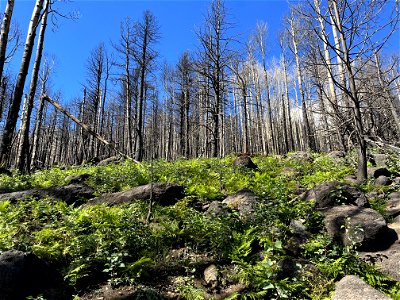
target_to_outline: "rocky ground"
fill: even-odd
[[[323,217],[324,229],[328,235],[344,246],[356,245],[361,257],[395,280],[400,282],[400,191],[392,191],[388,194],[384,189],[365,195],[354,183],[354,177],[349,176],[342,182],[332,181],[323,183],[301,193],[296,199],[315,202],[315,210],[320,211]],[[246,284],[233,279],[235,270],[228,261],[220,260],[207,253],[196,253],[185,247],[170,250],[163,263],[147,270],[148,276],[139,284],[114,288],[107,282],[93,287],[79,296],[83,300],[152,299],[180,299],[180,288],[190,272],[187,267],[195,267],[194,283],[198,289],[203,291],[202,295],[203,299],[224,299],[247,288]],[[184,196],[183,187],[176,184],[157,183],[136,187],[126,191],[94,197],[93,190],[84,183],[88,175],[67,177],[68,185],[14,192],[5,191],[0,196],[0,201],[8,200],[12,202],[51,196],[60,199],[71,205],[94,205],[98,204],[115,205],[140,200],[148,200],[151,196],[155,202],[161,205],[172,205]],[[27,295],[36,294],[44,294],[46,299],[69,299],[71,294],[68,288],[62,288],[63,284],[60,274],[51,265],[32,254],[19,251],[8,251],[0,255],[0,299],[21,299]],[[250,189],[242,189],[220,201],[211,202],[201,208],[206,216],[213,217],[236,212],[243,223],[251,221],[258,198]],[[355,275],[347,275],[335,284],[334,300],[345,300],[391,299],[369,286]],[[287,253],[293,255],[293,261],[296,261],[296,255],[307,241],[310,235],[304,225],[305,220],[292,220],[290,227],[292,237],[286,248]],[[386,166],[382,156],[377,156],[377,166],[369,169],[369,175],[377,187],[389,186],[400,182],[400,178],[390,172]],[[385,215],[371,208],[368,200],[373,198],[380,198],[385,200]],[[281,263],[284,276],[294,276],[298,262],[293,265],[289,260]],[[235,167],[241,166],[257,169],[249,157],[242,158],[234,163]],[[296,170],[288,168],[282,171],[283,176],[292,176]],[[331,155],[341,157],[338,152]]]

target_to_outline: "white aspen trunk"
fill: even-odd
[[[392,98],[389,91],[388,92],[388,87],[385,87],[385,83],[381,70],[381,68],[378,53],[374,52],[375,61],[377,69],[378,77],[382,90],[383,88],[386,96],[388,105],[389,105],[392,116],[395,122],[394,122],[397,129],[397,136],[400,137],[400,118],[393,103]]]
[[[21,121],[20,135],[20,143],[17,151],[17,155],[16,166],[21,172],[28,171],[28,167],[30,166],[29,155],[29,131],[31,116],[35,94],[36,94],[37,83],[39,75],[40,65],[41,65],[45,34],[47,25],[47,20],[49,12],[50,6],[50,0],[46,0],[45,5],[44,12],[41,19],[41,25],[38,40],[36,52],[36,56],[32,72],[30,87],[28,96],[25,100],[23,117]]]
[[[293,22],[294,21],[290,20],[292,42],[293,44],[295,58],[297,70],[298,85],[300,93],[302,109],[303,123],[303,132],[305,140],[305,144],[308,150],[316,151],[314,138],[313,138],[309,120],[308,118],[304,87],[303,86],[302,72],[301,70],[300,59],[296,37],[296,30],[294,27]]]
[[[0,35],[0,82],[2,81],[2,77],[6,56],[6,52],[8,40],[9,31],[13,12],[14,6],[14,0],[8,0],[6,8],[4,13],[3,20],[1,24]]]
[[[342,23],[336,0],[332,0],[332,4],[335,20],[335,26],[337,26],[340,38],[341,45],[342,55],[338,55],[345,66],[347,72],[350,90],[350,98],[352,102],[353,114],[355,127],[357,136],[356,136],[359,146],[358,153],[358,157],[357,180],[360,182],[364,182],[367,178],[367,146],[364,135],[363,129],[362,118],[359,99],[358,96],[355,79],[350,59],[349,52],[346,39],[343,32]]]
[[[31,58],[36,35],[36,30],[42,11],[44,0],[37,0],[34,8],[29,26],[19,73],[17,79],[14,91],[14,96],[11,105],[2,137],[0,153],[0,160],[3,165],[7,164],[9,156],[12,140],[14,133],[22,100],[23,92]]]

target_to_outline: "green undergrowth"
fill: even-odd
[[[347,274],[358,275],[371,285],[396,299],[400,299],[400,286],[360,259],[353,247],[341,248],[324,234],[321,215],[313,210],[313,203],[299,200],[298,193],[326,181],[340,180],[355,171],[347,159],[334,160],[323,154],[313,154],[310,160],[294,159],[278,156],[257,156],[252,158],[259,168],[256,172],[232,167],[233,156],[217,159],[178,160],[174,162],[160,161],[137,164],[131,160],[105,166],[56,167],[29,175],[15,174],[11,178],[0,174],[0,187],[12,191],[69,184],[64,180],[67,175],[90,174],[87,184],[94,188],[96,195],[126,190],[152,181],[178,183],[185,187],[186,197],[172,206],[162,207],[156,204],[153,208],[151,223],[147,224],[148,202],[140,201],[127,205],[109,207],[102,205],[74,207],[52,198],[13,202],[6,201],[0,202],[0,252],[14,249],[33,252],[56,266],[63,275],[66,282],[79,294],[89,287],[106,280],[113,286],[142,283],[152,277],[151,272],[171,263],[170,251],[181,249],[232,265],[234,270],[229,279],[246,285],[245,290],[230,295],[230,299],[328,299],[334,282]],[[205,215],[202,208],[214,200],[219,200],[244,188],[251,189],[259,198],[253,219],[245,221],[235,213],[212,217]],[[177,263],[186,268],[182,285],[178,287],[183,299],[201,299],[203,293],[193,282],[193,276],[201,276],[202,269],[188,259],[178,259]],[[295,256],[288,247],[291,237],[289,227],[290,221],[301,218],[312,235],[308,241]],[[281,263],[288,260],[293,261],[298,270],[289,277],[282,275]],[[373,188],[365,184],[364,191]]]

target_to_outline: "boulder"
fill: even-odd
[[[395,177],[393,181],[395,182],[393,183],[400,185],[400,177]]]
[[[395,217],[399,215],[400,215],[400,192],[394,192],[390,194],[389,194],[388,198],[389,198],[385,206],[385,212],[390,216]]]
[[[344,151],[332,151],[328,153],[328,156],[334,159],[337,159],[344,158],[346,154]]]
[[[361,252],[360,255],[364,261],[373,265],[379,269],[382,273],[387,275],[397,281],[400,281],[400,241],[398,240],[389,247],[390,248],[377,252]],[[399,236],[400,232],[400,224],[398,219],[397,223],[393,223],[388,225],[391,229],[395,231]]]
[[[295,177],[299,175],[300,173],[296,168],[292,167],[284,167],[281,172],[281,176],[290,177]]]
[[[379,177],[375,179],[375,185],[380,186],[387,186],[391,184],[392,182],[390,178],[386,176],[383,175],[379,176]]]
[[[385,194],[381,192],[375,191],[371,191],[367,193],[366,196],[368,200],[373,200],[371,199],[377,200],[381,200],[385,198]]]
[[[391,177],[390,176],[392,175],[390,171],[386,168],[382,167],[374,167],[372,168],[368,168],[368,175],[371,177],[375,178],[375,179],[381,176]]]
[[[303,200],[315,200],[315,209],[325,209],[336,205],[345,204],[349,204],[358,206],[363,207],[368,207],[369,205],[368,201],[364,193],[353,187],[347,184],[332,181],[323,183],[307,191],[299,197]]]
[[[218,284],[219,278],[219,271],[217,266],[213,264],[209,265],[204,271],[203,276],[204,274],[204,280],[207,286],[209,286],[213,288],[216,288]]]
[[[321,274],[317,267],[310,263],[306,260],[302,259],[294,259],[290,257],[287,257],[282,260],[278,261],[277,265],[278,265],[279,269],[277,271],[277,279],[280,280],[288,278],[307,278],[308,280],[312,280],[312,278],[317,279],[318,277],[321,278]]]
[[[284,258],[283,260],[279,260],[277,264],[279,268],[277,272],[277,279],[282,280],[282,279],[291,278],[298,276],[300,268],[300,264],[291,258]]]
[[[394,222],[392,223],[400,223],[400,215],[396,215],[398,216],[394,217],[392,221]]]
[[[384,219],[379,213],[372,209],[347,205],[332,207],[324,212],[324,218],[323,222],[328,234],[329,235],[342,244],[349,246],[354,244],[358,245],[359,250],[370,251],[386,249],[397,239],[397,235],[393,230],[389,229]]]
[[[233,161],[233,167],[236,168],[244,168],[252,170],[257,170],[258,168],[256,164],[251,160],[250,156],[246,155],[241,155],[243,156],[240,156]]]
[[[388,156],[386,154],[372,154],[372,158],[374,163],[374,166],[379,167],[387,168],[387,164]]]
[[[305,162],[309,161],[310,163],[313,159],[312,160],[312,155],[310,153],[302,151],[301,151],[293,153],[289,154],[288,154],[287,158],[290,160],[297,160]]]
[[[8,200],[12,202],[18,201],[26,199],[40,199],[46,197],[52,197],[65,202],[69,205],[74,204],[80,204],[84,200],[92,198],[94,192],[93,188],[83,184],[72,184],[65,186],[54,186],[47,188],[38,189],[34,189],[23,191],[1,194],[0,195],[0,201],[4,201]]]
[[[239,212],[239,215],[242,220],[245,221],[251,220],[254,213],[255,206],[258,202],[258,198],[251,190],[247,189],[241,189],[235,194],[229,196],[221,202],[225,204],[230,208]]]
[[[352,184],[358,184],[358,181],[356,176],[354,175],[348,175],[344,177],[344,181],[347,183]]]
[[[90,205],[97,204],[118,205],[116,204],[130,203],[137,200],[149,200],[151,195],[152,195],[153,200],[161,205],[172,205],[184,197],[184,188],[178,184],[164,183],[154,183],[136,187],[126,191],[108,194],[95,198],[87,202]]]
[[[45,262],[32,253],[27,253],[19,251],[9,251],[0,255],[0,299],[25,299],[30,296],[36,296],[41,295],[48,300],[56,300],[69,299],[66,287],[60,274]]]
[[[301,247],[303,245],[307,242],[310,235],[305,226],[304,225],[304,220],[292,220],[290,223],[289,227],[290,237],[287,242],[285,246],[285,248],[296,256],[300,253]]]
[[[205,215],[212,218],[219,217],[224,217],[228,215],[229,215],[230,212],[228,206],[220,201],[212,201],[208,206],[207,210],[205,211]]]
[[[72,175],[67,176],[67,177],[63,180],[69,184],[82,184],[92,175],[85,173],[84,174]]]
[[[347,300],[351,299],[352,300],[387,300],[391,299],[391,298],[383,294],[370,286],[358,277],[353,275],[347,275],[335,284],[335,291],[333,295],[332,300]]]

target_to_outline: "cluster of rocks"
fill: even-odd
[[[399,266],[400,256],[400,244],[397,239],[400,232],[400,192],[394,192],[388,195],[374,194],[366,195],[351,184],[353,178],[347,178],[348,183],[326,182],[302,193],[298,198],[303,201],[313,201],[315,209],[321,212],[326,233],[343,245],[356,245],[366,258],[380,257],[379,263],[383,271],[396,280],[400,280]],[[15,192],[0,191],[0,201],[8,200],[12,202],[51,197],[64,201],[70,205],[93,205],[97,204],[116,205],[141,200],[151,200],[161,205],[172,205],[184,197],[184,186],[168,183],[153,183],[133,188],[125,191],[94,197],[94,190],[84,183],[90,177],[89,173],[66,177],[66,186],[59,186]],[[69,299],[70,294],[57,270],[33,254],[16,251],[9,251],[0,255],[0,299],[24,299],[29,296],[43,295],[47,299]],[[207,217],[227,216],[235,211],[243,223],[253,220],[258,198],[250,189],[242,189],[220,201],[214,201],[203,207],[204,213]],[[332,299],[389,299],[354,276],[346,276],[336,284],[336,290]],[[212,263],[204,267],[202,284],[212,291],[218,290],[218,295],[212,295],[219,299],[244,289],[246,287],[235,281],[224,290],[218,288],[222,280],[220,266]],[[304,225],[304,220],[293,220],[290,225],[291,238],[286,246],[289,253],[296,254],[311,235]],[[369,176],[374,179],[376,185],[385,186],[397,181],[396,176],[387,170],[384,156],[376,156],[374,159],[376,166],[369,170]],[[386,201],[386,214],[395,220],[395,224],[387,224],[383,216],[371,208],[367,198],[385,197]],[[233,166],[238,169],[259,170],[249,156],[243,155],[234,161]],[[295,269],[296,263],[289,259],[281,262],[281,276],[290,276],[290,270]],[[290,159],[311,160],[312,156],[304,151],[292,155]],[[133,290],[128,293],[129,299],[139,299],[144,290]],[[283,171],[283,176],[296,176],[296,169],[288,168]],[[335,151],[330,154],[332,158],[341,159],[345,155],[341,152]],[[113,163],[120,158],[114,158],[104,163]],[[304,262],[304,266],[313,267]]]
[[[67,287],[64,283],[61,275],[57,272],[55,268],[31,253],[27,253],[19,251],[8,251],[0,255],[0,299],[13,299],[17,300],[29,297],[34,297],[41,295],[48,300],[57,300],[70,299],[71,297]]]

